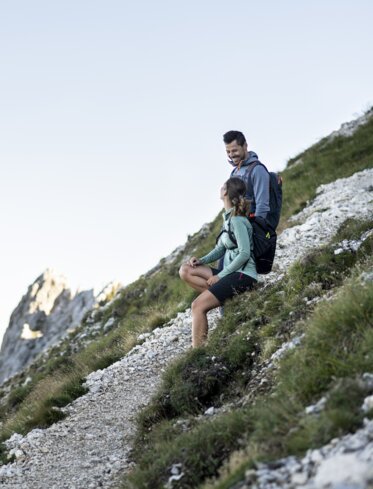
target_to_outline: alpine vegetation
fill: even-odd
[[[274,267],[253,290],[235,297],[226,303],[222,317],[217,310],[210,311],[208,342],[191,350],[191,302],[195,296],[178,278],[178,268],[192,256],[203,256],[212,247],[221,225],[220,215],[147,273],[86,313],[80,324],[2,386],[1,417],[2,465],[0,469],[0,481],[3,488],[199,488],[203,489],[284,488],[368,487],[373,477],[373,110],[291,160],[283,173],[283,209]]]

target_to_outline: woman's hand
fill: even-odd
[[[214,275],[208,279],[207,282],[208,285],[211,286],[218,282],[220,279],[221,278],[217,275]]]
[[[199,258],[193,257],[191,257],[189,261],[189,265],[194,268],[195,267],[201,265],[201,262],[197,259]]]

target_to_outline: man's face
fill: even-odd
[[[238,145],[236,140],[234,140],[234,141],[225,145],[228,158],[233,161],[233,162],[235,166],[239,165],[239,163],[245,159],[247,154],[247,145],[245,142],[243,146]]]

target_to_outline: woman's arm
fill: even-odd
[[[213,250],[212,250],[207,254],[198,260],[201,262],[199,263],[206,264],[213,262],[217,260],[223,256],[226,250],[225,246],[222,243],[218,242],[218,243]]]
[[[238,254],[230,264],[221,271],[218,275],[221,278],[240,269],[249,259],[251,254],[251,244],[250,239],[247,228],[243,219],[239,216],[233,216],[231,219],[231,229],[235,237],[237,242]]]

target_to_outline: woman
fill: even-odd
[[[252,288],[257,280],[257,274],[254,259],[252,255],[252,227],[247,217],[250,210],[250,202],[245,199],[246,187],[241,179],[232,177],[221,187],[220,196],[224,203],[223,228],[215,248],[202,258],[191,257],[188,263],[182,265],[179,271],[181,279],[193,288],[202,293],[192,302],[192,344],[194,348],[200,346],[206,341],[208,331],[207,312],[212,309],[221,306],[227,299]],[[220,271],[205,265],[217,260],[224,255],[224,268]],[[236,240],[237,244],[228,236],[231,231],[231,237]]]

